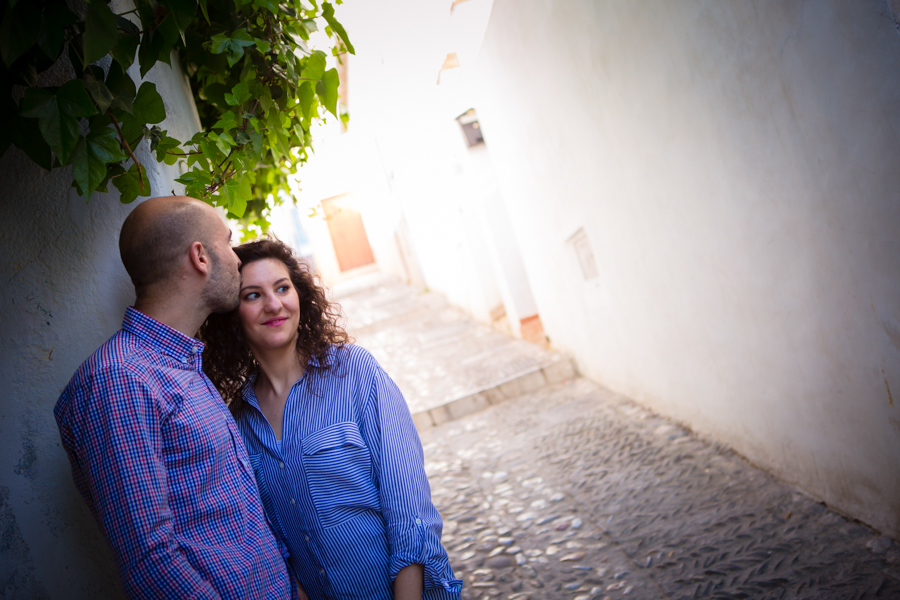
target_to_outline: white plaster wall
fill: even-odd
[[[348,57],[350,132],[317,148],[316,154],[299,173],[304,206],[345,191],[353,191],[379,268],[444,293],[452,303],[463,308],[482,321],[490,323],[490,313],[502,300],[479,221],[478,195],[472,185],[472,171],[461,132],[454,118],[472,106],[467,87],[452,84],[455,73],[445,71],[438,87],[438,73],[448,51],[460,49],[466,57],[475,56],[482,31],[470,36],[471,27],[463,27],[461,33],[451,31],[450,4],[419,2],[415,0],[390,0],[380,3],[346,3],[336,9],[356,48],[356,55]],[[324,223],[310,219],[310,232],[316,246],[316,258],[327,279],[337,279],[337,266]],[[472,1],[466,11],[468,18],[486,22],[490,4],[485,0]],[[465,36],[458,49],[453,37]]]
[[[433,128],[428,135],[409,140],[409,148],[427,149],[422,156],[414,156],[409,152],[397,157],[394,164],[396,193],[409,227],[410,237],[427,286],[444,294],[450,302],[464,309],[481,322],[491,323],[490,311],[502,302],[489,255],[489,250],[480,225],[479,207],[475,204],[481,196],[473,191],[467,177],[467,165],[464,146],[458,126],[452,118],[437,113],[430,124]]]
[[[502,192],[497,181],[486,143],[468,149],[466,175],[469,191],[470,203],[477,212],[479,219],[479,232],[485,241],[487,262],[492,266],[491,275],[495,280],[502,299],[511,333],[521,337],[521,319],[536,315],[538,311],[531,290],[521,252],[512,227]]]
[[[885,0],[804,2],[628,1],[549,0],[531,3],[496,0],[482,51],[482,93],[478,108],[545,329],[557,347],[573,352],[585,374],[736,449],[750,460],[894,537],[900,536],[900,110],[900,37]],[[583,226],[595,253],[599,277],[585,282],[568,238]]]
[[[0,381],[4,381],[0,407],[0,529],[4,540],[0,547],[0,597],[9,598],[97,599],[123,597],[111,554],[85,503],[76,491],[52,412],[58,396],[80,363],[120,327],[125,307],[134,300],[133,288],[118,256],[118,233],[124,219],[137,203],[122,206],[116,192],[94,195],[88,203],[71,188],[71,167],[45,172],[13,146],[0,158],[0,179],[4,188],[0,205],[0,235],[3,251],[0,255],[0,343],[2,350]],[[166,106],[168,118],[161,126],[177,139],[187,140],[200,126],[184,75],[162,64],[149,71],[147,79],[155,82]],[[184,191],[174,180],[178,168],[157,164],[144,141],[136,155],[147,168],[154,196]],[[42,84],[58,84],[64,73],[57,69]]]

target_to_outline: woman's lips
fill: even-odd
[[[279,326],[287,320],[287,317],[280,317],[271,319],[264,322],[263,325],[272,327]]]

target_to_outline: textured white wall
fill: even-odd
[[[58,396],[80,363],[120,327],[125,308],[134,298],[133,289],[118,255],[118,233],[124,219],[136,204],[121,205],[117,192],[94,195],[88,203],[71,188],[71,167],[46,173],[13,146],[0,158],[0,180],[3,184],[0,219],[3,252],[0,256],[0,328],[2,399],[0,403],[0,529],[4,541],[0,546],[0,597],[9,598],[97,599],[121,597],[121,590],[110,553],[85,503],[76,491],[52,411]],[[150,71],[146,79],[155,82],[165,104],[168,117],[160,126],[179,139],[189,139],[199,128],[199,119],[182,72],[161,64]],[[154,196],[184,191],[174,180],[178,169],[156,163],[144,142],[136,155],[147,168]],[[57,84],[65,74],[58,72],[42,84]]]
[[[496,0],[481,55],[482,85],[478,109],[546,332],[557,346],[574,353],[585,374],[732,447],[755,462],[843,511],[897,537],[900,531],[900,110],[900,35],[885,0],[803,2],[551,1],[529,3]],[[585,282],[569,237],[583,227],[595,256],[599,277]]]
[[[491,4],[484,0],[459,5],[483,20],[481,30],[472,34],[473,24],[454,32],[448,4],[409,0],[390,0],[380,3],[348,2],[336,9],[356,48],[356,56],[349,56],[349,133],[320,147],[307,166],[299,171],[302,189],[301,202],[308,204],[341,192],[354,191],[379,269],[394,273],[446,295],[450,302],[469,311],[475,318],[490,323],[490,312],[503,301],[480,224],[484,163],[470,156],[455,118],[473,106],[469,88],[452,80],[462,69],[441,72],[441,85],[436,84],[440,67],[449,51],[460,50],[464,56],[474,57]],[[327,278],[337,279],[337,267],[324,222],[311,219],[309,223],[318,263]],[[399,251],[401,244],[412,249],[413,257]]]

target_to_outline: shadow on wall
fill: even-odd
[[[131,208],[120,204],[115,194],[96,194],[89,203],[69,187],[72,175],[68,168],[46,173],[15,148],[10,148],[0,160],[0,179],[5,183],[4,199],[0,207],[0,226],[4,243],[0,271],[4,283],[0,308],[3,354],[0,376],[5,383],[3,417],[0,423],[0,518],[4,542],[0,547],[0,581],[8,582],[5,592],[13,597],[86,598],[114,598],[122,595],[110,552],[90,513],[74,487],[52,411],[59,394],[79,364],[120,326],[125,307],[133,301],[133,289],[117,254],[118,229]]]

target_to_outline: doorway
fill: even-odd
[[[323,200],[322,205],[331,239],[333,244],[339,267],[342,272],[375,262],[360,213],[352,207],[352,193],[347,193]]]

